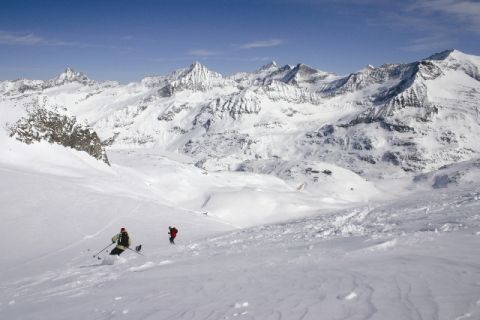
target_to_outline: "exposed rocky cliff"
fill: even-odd
[[[78,122],[75,117],[72,117],[42,108],[37,108],[29,112],[28,116],[20,119],[10,127],[10,136],[14,137],[18,140],[28,144],[40,141],[46,141],[50,143],[54,143],[77,150],[86,152],[91,156],[108,164],[109,162],[104,148],[96,132],[92,128]]]

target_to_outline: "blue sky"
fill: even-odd
[[[455,48],[467,53],[480,55],[480,0],[405,0],[401,1],[373,0],[181,0],[173,1],[151,0],[99,0],[95,1],[2,0],[0,4],[0,79],[32,78],[37,79],[50,79],[69,66],[86,73],[90,78],[97,80],[114,79],[122,82],[137,81],[146,75],[163,74],[188,65],[197,60],[214,70],[225,75],[240,71],[252,71],[272,60],[280,64],[304,63],[322,70],[343,74],[355,71],[368,64],[411,62],[446,49]]]

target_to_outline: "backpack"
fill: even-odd
[[[121,246],[128,247],[129,245],[129,238],[128,233],[124,232],[126,233],[120,233],[120,235],[118,241],[117,240],[118,245],[123,245]]]

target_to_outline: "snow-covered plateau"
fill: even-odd
[[[198,63],[164,76],[150,76],[137,83],[97,82],[70,68],[52,80],[20,80],[0,82],[0,231],[2,242],[0,261],[0,319],[375,319],[382,320],[419,319],[480,320],[480,58],[452,49],[413,63],[370,66],[344,77],[301,64],[280,66],[273,62],[255,71],[223,76]],[[142,243],[142,256],[130,250],[112,259],[104,249],[121,227],[127,228],[135,246]],[[180,229],[175,245],[168,243],[168,226]],[[92,257],[100,250],[100,260]]]

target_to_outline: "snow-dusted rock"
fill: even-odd
[[[65,114],[62,114],[57,111],[53,111],[42,108],[38,108],[30,111],[28,117],[19,119],[16,123],[10,126],[10,135],[20,141],[29,144],[34,142],[45,141],[58,144],[78,150],[87,152],[91,156],[108,164],[109,162],[103,145],[95,131],[91,128],[78,122],[75,117],[71,117]]]
[[[273,159],[331,162],[365,176],[400,176],[432,169],[458,161],[472,159],[480,154],[480,144],[475,137],[480,133],[479,120],[480,83],[479,78],[480,58],[454,50],[449,50],[409,64],[385,64],[378,67],[368,66],[347,76],[339,76],[301,64],[280,66],[272,62],[253,72],[244,72],[225,77],[196,62],[189,67],[164,76],[150,76],[137,83],[122,85],[113,82],[95,83],[83,74],[69,69],[54,79],[46,81],[29,80],[5,81],[0,83],[0,104],[18,110],[34,103],[44,107],[63,106],[80,119],[87,121],[112,148],[153,146],[193,156],[204,167],[235,169],[246,161]],[[263,166],[250,166],[261,172]]]
[[[46,86],[48,87],[59,86],[69,83],[75,82],[86,85],[95,83],[84,74],[76,71],[71,68],[67,68],[63,72],[53,79],[50,80],[46,82]]]

